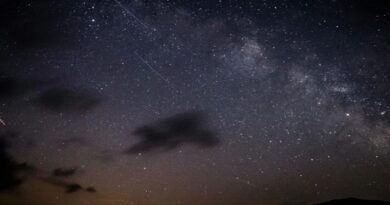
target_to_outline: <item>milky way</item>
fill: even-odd
[[[252,205],[309,204],[339,198],[352,197],[390,201],[390,3],[384,0],[351,2],[343,1],[149,1],[145,0],[27,1],[4,0],[0,4],[0,140],[0,162],[6,171],[0,171],[0,203],[12,205],[85,204],[183,204]]]

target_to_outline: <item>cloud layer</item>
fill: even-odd
[[[5,139],[9,136],[4,136],[8,134],[4,134],[0,136],[0,168],[1,166],[0,173],[0,192],[10,191],[14,190],[23,183],[25,182],[25,179],[24,174],[25,174],[34,170],[34,167],[26,163],[22,163],[17,161],[11,156],[9,155],[8,150],[9,146]]]
[[[140,141],[129,148],[126,153],[132,154],[150,152],[157,150],[169,151],[179,147],[185,144],[191,144],[207,148],[215,147],[220,141],[214,132],[204,126],[205,121],[203,114],[199,112],[187,112],[185,113],[181,113],[151,124],[136,128],[133,134],[139,137]]]

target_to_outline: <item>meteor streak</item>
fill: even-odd
[[[165,77],[157,70],[144,58],[136,51],[134,53],[139,60],[144,64],[156,75],[162,80],[166,82],[170,87],[174,89],[175,87],[173,83],[167,78]],[[132,17],[141,25],[145,28],[148,29],[150,29],[151,28],[147,25],[132,12],[126,7],[118,0],[112,0],[117,4]],[[151,30],[156,31],[158,30],[154,28]]]
[[[0,123],[5,126],[7,126],[5,122],[1,117],[0,119]]]
[[[169,85],[172,86],[172,83],[159,72],[155,69],[140,55],[136,52],[133,53],[153,72],[154,73],[158,76]]]
[[[144,27],[148,29],[149,27],[144,23],[133,13],[118,0],[112,0],[117,4],[127,13],[131,16],[140,24]]]

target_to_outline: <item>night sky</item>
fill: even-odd
[[[367,1],[213,0],[154,0],[1,0],[0,7],[0,204],[11,205],[255,205],[285,205],[310,204],[333,199],[351,197],[390,201],[390,0]]]

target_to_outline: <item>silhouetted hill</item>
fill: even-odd
[[[333,200],[326,202],[315,204],[313,205],[390,205],[390,202],[381,201],[373,200],[365,200],[353,198],[348,198],[344,199],[339,199]]]

